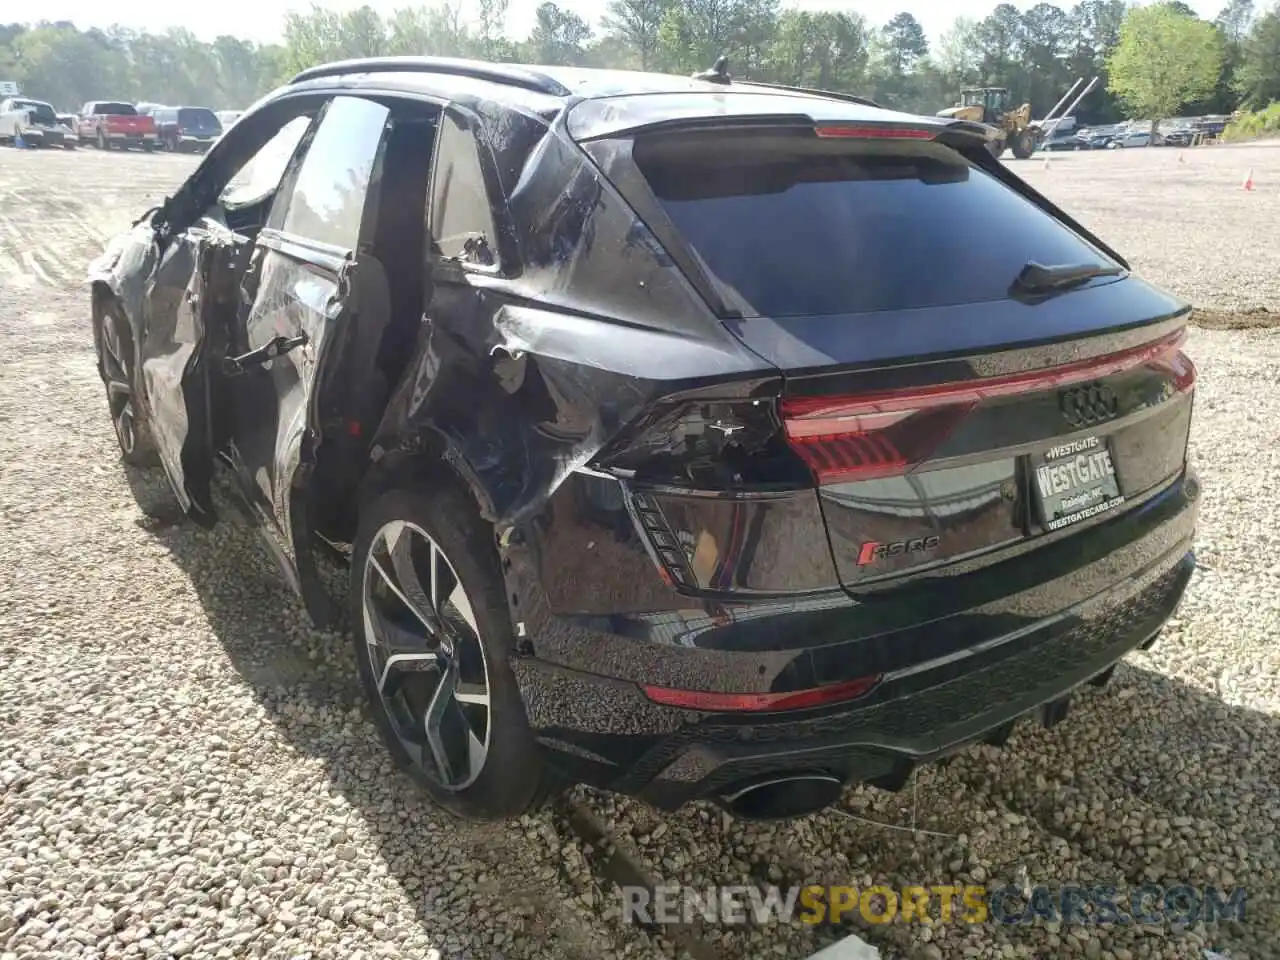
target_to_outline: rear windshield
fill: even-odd
[[[137,112],[132,104],[124,103],[98,103],[93,107],[93,112],[98,115],[132,116],[136,116]]]
[[[958,305],[1007,298],[1013,281],[1029,261],[1045,265],[1112,264],[1099,250],[949,148],[929,142],[818,140],[808,135],[718,134],[711,140],[707,134],[637,138],[632,155],[656,199],[712,277],[730,309],[744,316],[811,316]]]
[[[217,129],[220,125],[212,110],[201,108],[182,108],[177,111],[179,124],[186,127],[209,129]]]
[[[15,109],[26,109],[36,122],[53,124],[57,122],[57,118],[52,106],[46,103],[20,100],[14,103]]]

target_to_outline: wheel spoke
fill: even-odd
[[[369,558],[369,563],[380,577],[389,591],[395,595],[409,612],[429,631],[435,631],[437,627],[435,618],[428,604],[424,602],[425,598],[416,602],[410,598],[400,586],[396,578],[384,567],[383,563],[371,554]]]
[[[115,363],[118,370],[124,370],[123,360],[120,355],[121,351],[119,347],[114,318],[108,316],[104,321],[102,329],[102,340],[105,351]]]
[[[479,639],[479,634],[477,622],[467,594],[459,582],[455,580],[455,585],[448,598],[448,605],[458,613],[470,629],[475,638]]]
[[[488,707],[490,700],[488,689],[483,683],[469,683],[458,681],[453,696],[457,703],[483,706]]]
[[[456,684],[456,674],[453,670],[445,669],[426,709],[424,724],[428,748],[442,780],[446,784],[452,784],[456,778],[453,772],[454,762],[445,741],[447,723],[453,703],[453,695]]]
[[[438,668],[439,662],[436,653],[392,654],[386,658],[378,683],[379,692],[390,693],[387,689],[388,680],[394,678],[399,679],[403,674],[422,672]]]
[[[419,570],[421,547],[427,546],[426,560],[430,579],[434,576],[435,557],[437,549],[432,541],[422,544],[422,539],[409,530],[404,523],[389,525],[385,537],[388,554],[400,596],[414,608],[414,612],[433,630],[437,628],[439,608],[432,593],[423,585]]]
[[[467,732],[468,761],[468,776],[482,768],[487,755],[487,751],[484,742],[469,728]]]

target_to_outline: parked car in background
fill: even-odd
[[[1072,132],[1060,133],[1056,132],[1042,144],[1041,149],[1048,151],[1072,151],[1090,149],[1089,141],[1078,133]]]
[[[46,102],[19,97],[14,97],[0,101],[0,139],[16,143],[19,137],[28,144],[37,146],[74,148],[78,142],[74,131],[61,122],[52,105]]]
[[[225,132],[225,130],[237,122],[243,112],[238,110],[223,110],[215,113]]]
[[[1112,129],[1107,127],[1083,128],[1077,133],[1087,144],[1088,149],[1107,149],[1117,133]]]
[[[1158,146],[1163,142],[1161,136],[1158,132],[1153,139],[1150,129],[1138,130],[1131,129],[1114,137],[1109,145],[1111,149],[1119,149],[1149,146],[1153,145]]]
[[[1191,145],[1196,135],[1196,131],[1189,127],[1170,130],[1161,134],[1162,145],[1173,147],[1186,147]]]
[[[78,117],[77,130],[81,141],[103,149],[125,149],[136,147],[149,152],[157,147],[157,133],[153,117],[141,115],[133,104],[121,101],[90,101],[83,106]]]
[[[1193,125],[1194,130],[1204,139],[1214,139],[1221,136],[1229,120],[1228,118],[1215,117],[1207,117],[1196,121]]]
[[[223,132],[222,125],[212,110],[200,107],[166,107],[154,110],[152,116],[156,123],[159,143],[166,149],[174,152],[189,151],[204,152]]]
[[[351,622],[357,676],[388,750],[440,806],[476,820],[519,816],[563,783],[585,782],[670,808],[709,798],[742,817],[800,817],[837,801],[847,782],[900,790],[916,767],[978,742],[1004,743],[1022,716],[1060,723],[1077,688],[1105,685],[1121,657],[1154,643],[1192,578],[1200,485],[1186,455],[1197,371],[1182,350],[1190,306],[1135,277],[1121,255],[991,155],[984,124],[900,113],[849,97],[734,80],[404,57],[335,63],[306,70],[227,130],[186,182],[110,244],[90,268],[92,340],[123,459],[160,468],[189,518],[218,532],[227,493],[237,496],[317,623]],[[345,618],[329,593],[328,562],[347,567]]]

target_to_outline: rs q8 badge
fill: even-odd
[[[941,539],[936,536],[889,542],[866,542],[861,545],[857,562],[859,566],[872,564],[885,559],[930,552],[937,548]]]

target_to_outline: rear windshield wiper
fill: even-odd
[[[1123,267],[1095,264],[1071,264],[1046,266],[1033,262],[1028,262],[1020,272],[1012,285],[1018,291],[1035,294],[1056,292],[1096,278],[1124,275],[1125,271]]]

